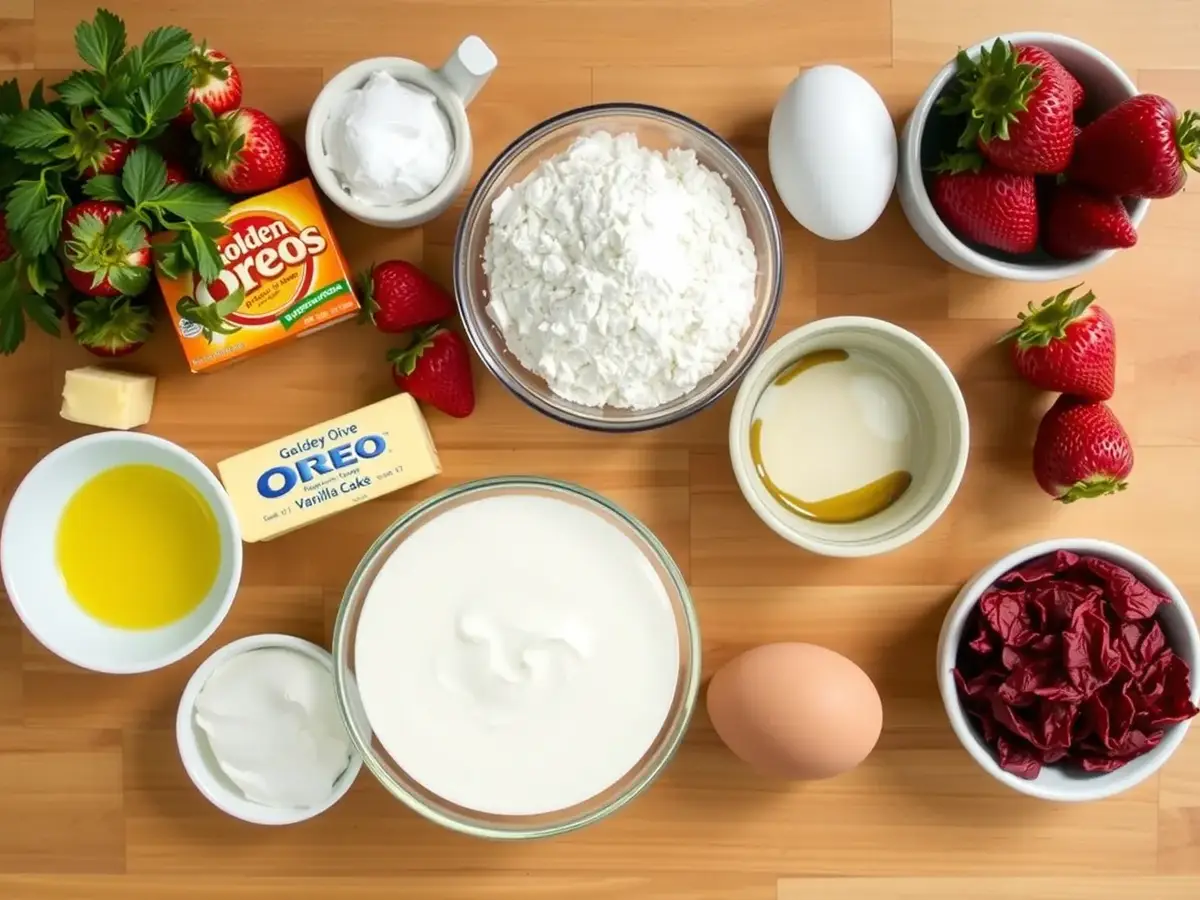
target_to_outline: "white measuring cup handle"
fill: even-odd
[[[463,40],[452,55],[447,59],[438,72],[460,98],[464,106],[467,106],[483,86],[498,64],[497,56],[479,36],[471,35]]]

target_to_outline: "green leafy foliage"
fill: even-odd
[[[106,74],[114,67],[125,51],[126,39],[125,25],[121,19],[107,10],[99,9],[91,22],[81,22],[77,27],[75,33],[75,46],[81,59],[102,74]]]
[[[222,300],[208,304],[201,304],[189,296],[182,297],[176,305],[176,311],[183,320],[191,322],[200,327],[205,338],[211,342],[214,334],[231,335],[241,330],[241,326],[226,321],[227,316],[237,311],[244,302],[244,291],[240,287]]]
[[[145,146],[139,146],[130,154],[122,171],[121,186],[134,207],[158,196],[166,186],[166,165],[162,157],[156,152]]]

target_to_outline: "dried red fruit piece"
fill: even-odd
[[[1120,566],[1107,560],[1095,557],[1080,557],[1080,565],[1101,579],[1107,596],[1114,610],[1120,618],[1128,621],[1151,618],[1162,603],[1168,602],[1167,598],[1157,593],[1142,582],[1132,573]]]

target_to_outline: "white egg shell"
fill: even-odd
[[[828,65],[811,68],[792,81],[774,109],[769,132],[769,166],[775,186],[790,214],[803,226],[825,239],[842,240],[858,237],[874,224],[886,205],[895,184],[898,152],[895,127],[882,99],[870,83],[854,71],[840,66]]]

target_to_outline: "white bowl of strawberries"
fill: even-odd
[[[922,240],[944,260],[972,274],[1024,281],[1049,281],[1080,276],[1122,248],[1133,247],[1150,199],[1170,196],[1182,189],[1188,168],[1200,166],[1200,116],[1193,112],[1179,113],[1166,98],[1139,94],[1132,80],[1110,58],[1078,40],[1050,33],[1023,32],[1002,35],[961,52],[939,72],[915,106],[901,136],[899,191],[903,211]]]

